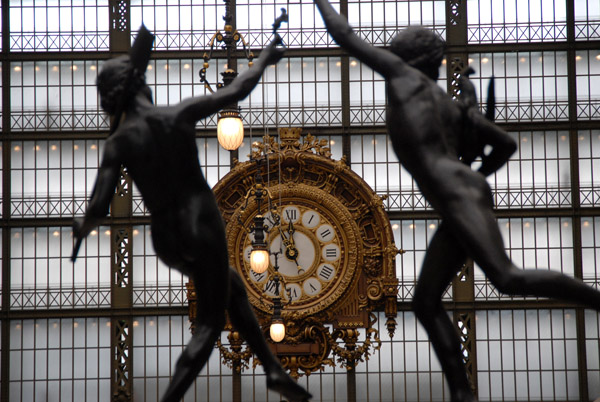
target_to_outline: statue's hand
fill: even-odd
[[[75,218],[73,225],[73,235],[75,242],[72,253],[71,260],[73,262],[75,262],[81,245],[84,238],[86,237],[87,233],[84,232],[84,225],[85,221],[84,218]]]
[[[283,43],[282,38],[276,33],[273,40],[265,50],[261,57],[265,57],[267,64],[275,64],[280,61],[284,54],[287,49]]]

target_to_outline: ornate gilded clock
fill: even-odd
[[[280,144],[266,136],[253,155],[256,161],[263,155],[263,163],[250,161],[237,164],[213,189],[225,220],[231,266],[241,274],[247,288],[249,299],[263,324],[267,324],[273,311],[273,299],[279,294],[283,303],[282,315],[289,332],[284,341],[291,345],[312,342],[318,344],[313,351],[320,363],[326,362],[334,337],[344,337],[345,330],[354,335],[357,328],[371,328],[373,320],[369,313],[378,305],[385,304],[388,329],[392,334],[395,326],[397,283],[395,272],[395,256],[398,251],[394,245],[391,227],[381,199],[344,161],[332,160],[325,141],[319,141],[308,135],[304,142],[300,142],[300,128],[280,129]],[[268,270],[259,274],[249,268],[253,237],[249,230],[256,215],[263,215],[266,229],[265,242],[271,256]],[[248,195],[257,187],[268,191],[270,202],[258,202]],[[332,324],[335,331],[343,331],[336,335],[325,333],[324,324]],[[308,372],[316,368],[313,360],[300,367]],[[281,292],[277,291],[276,274],[281,276]]]

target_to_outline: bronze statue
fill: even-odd
[[[267,66],[279,62],[285,50],[278,33],[251,68],[240,75],[229,85],[211,95],[191,98],[173,106],[156,107],[153,103],[150,89],[145,82],[144,76],[154,36],[142,27],[129,55],[106,61],[97,79],[102,108],[112,117],[111,134],[106,142],[102,161],[85,217],[74,221],[74,235],[76,242],[71,260],[75,261],[81,241],[106,216],[119,179],[121,164],[125,167],[140,191],[151,216],[152,239],[157,255],[168,265],[189,276],[197,291],[197,313],[196,332],[177,361],[174,376],[161,401],[179,401],[207,361],[225,324],[225,309],[228,313],[233,325],[239,331],[263,364],[266,374],[268,388],[281,393],[291,401],[306,401],[311,395],[288,376],[270,350],[247,298],[243,283],[235,271],[230,269],[223,221],[213,194],[201,171],[195,139],[195,126],[196,122],[249,95]]]
[[[392,40],[389,50],[373,47],[354,34],[346,19],[338,14],[327,0],[315,0],[330,34],[340,46],[385,78],[387,94],[387,129],[394,149],[401,163],[412,175],[424,196],[441,216],[442,221],[428,248],[415,291],[413,309],[426,330],[439,359],[449,385],[452,401],[477,401],[470,389],[457,332],[441,304],[442,293],[469,257],[475,261],[499,290],[508,294],[550,297],[578,303],[600,311],[600,293],[582,282],[554,271],[518,269],[511,261],[505,251],[502,238],[494,215],[492,193],[485,177],[493,173],[505,164],[517,147],[513,139],[474,108],[472,93],[467,102],[456,102],[436,84],[439,68],[444,55],[445,45],[434,33],[423,28],[410,28],[400,33]],[[478,156],[482,162],[477,171],[471,169],[471,162]],[[489,146],[491,151],[483,152]]]

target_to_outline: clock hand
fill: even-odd
[[[293,227],[293,223],[290,219],[288,229],[288,240],[292,246],[296,246],[295,245],[293,234],[295,233],[294,225]]]
[[[292,220],[290,218],[288,228],[288,240],[290,244],[286,251],[286,257],[287,257],[295,262],[299,271],[304,271],[302,267],[298,263],[297,259],[299,255],[298,249],[296,248],[293,235],[294,235],[295,231]]]

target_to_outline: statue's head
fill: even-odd
[[[437,80],[439,76],[439,68],[443,59],[445,50],[445,42],[434,31],[421,27],[409,27],[396,35],[391,42],[390,47],[391,51],[403,59],[406,63],[419,70],[434,80]]]
[[[129,99],[123,99],[123,97],[134,97],[138,92],[142,91],[151,102],[152,98],[149,87],[145,84],[145,80],[142,74],[132,74],[133,67],[129,56],[125,55],[108,60],[104,63],[97,78],[96,84],[100,95],[101,105],[104,111],[110,115],[114,115],[117,111],[120,102],[131,100]]]

